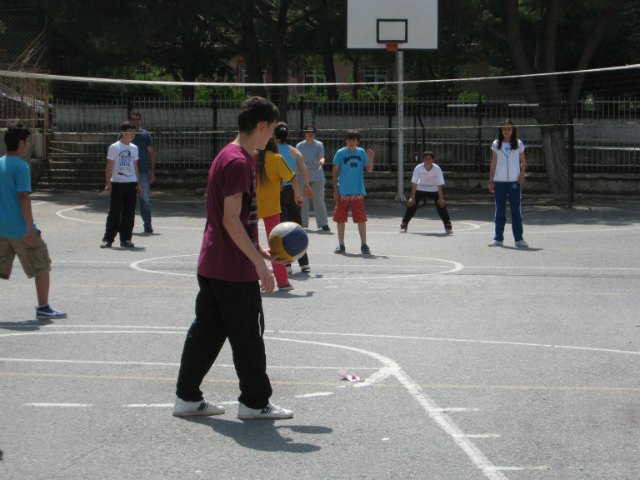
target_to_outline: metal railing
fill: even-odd
[[[149,130],[154,140],[157,165],[161,168],[207,168],[219,150],[237,135],[236,118],[241,101],[232,100],[186,100],[180,97],[145,98],[131,97],[93,105],[53,99],[53,124],[50,152],[51,160],[74,159],[104,159],[109,145],[115,141],[129,110],[136,109],[141,112],[143,129]],[[433,150],[437,157],[436,162],[448,170],[484,171],[489,169],[491,143],[496,137],[498,124],[505,118],[511,118],[518,126],[518,136],[527,148],[528,171],[544,171],[544,159],[540,126],[534,116],[534,106],[523,105],[522,100],[484,98],[480,101],[460,100],[456,97],[405,101],[404,148],[407,168],[418,162],[422,150]],[[289,104],[287,120],[291,128],[290,143],[294,145],[303,140],[302,128],[309,122],[316,126],[318,140],[323,142],[329,164],[337,150],[344,146],[344,134],[347,129],[358,129],[362,136],[361,146],[376,151],[376,171],[392,171],[397,169],[397,146],[398,128],[395,102],[390,100],[370,101],[318,101],[300,100]],[[640,98],[615,98],[581,101],[574,115],[574,172],[640,172]]]

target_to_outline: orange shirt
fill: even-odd
[[[259,175],[257,179],[257,196],[258,218],[263,218],[275,215],[281,213],[280,200],[280,194],[282,181],[289,182],[295,177],[295,174],[281,155],[267,151],[265,157],[265,170],[267,178],[264,183],[260,182]]]

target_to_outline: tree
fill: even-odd
[[[48,13],[53,36],[52,49],[54,72],[84,75],[109,70],[117,72],[141,63],[148,63],[159,67],[166,72],[176,81],[194,82],[201,78],[228,78],[232,71],[228,64],[230,52],[214,43],[209,34],[184,15],[184,8],[162,0],[152,2],[124,0],[115,0],[107,3],[96,0],[41,0],[42,6]],[[183,86],[182,91],[185,98],[193,99],[195,95],[194,86]]]
[[[563,58],[562,69],[579,71],[587,69],[609,22],[626,7],[632,4],[638,7],[637,0],[532,0],[528,2],[509,0],[489,2],[450,0],[441,0],[441,6],[473,20],[485,32],[484,42],[509,59],[517,75],[529,75],[535,73],[552,73],[558,71],[558,47],[565,41],[573,40],[580,34],[580,48]],[[575,73],[567,89],[563,89],[557,76],[547,76],[540,79],[525,77],[520,80],[522,93],[529,103],[541,105],[533,110],[533,114],[540,125],[546,169],[552,194],[568,191],[569,179],[569,160],[564,140],[564,134],[581,92],[585,75]],[[576,9],[584,9],[588,6],[592,16],[584,22],[582,30],[561,30],[568,14]],[[506,48],[499,49],[494,42],[497,38]]]

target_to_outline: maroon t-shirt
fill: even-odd
[[[258,248],[258,225],[256,191],[256,173],[254,159],[240,145],[230,144],[221,150],[212,163],[208,178],[206,211],[207,219],[197,270],[199,274],[205,277],[234,282],[247,282],[259,280],[254,264],[248,258],[236,245],[223,225],[224,199],[239,192],[243,193],[242,205],[240,219],[254,245]]]

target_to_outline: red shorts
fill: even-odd
[[[341,197],[341,201],[336,204],[333,216],[333,220],[337,223],[346,223],[348,219],[349,204],[351,204],[352,217],[354,223],[362,223],[367,221],[364,205],[364,195],[361,194],[357,195],[345,195]]]

